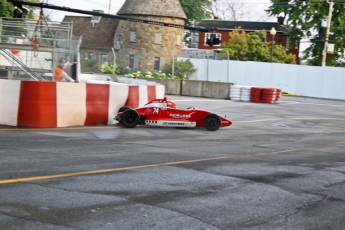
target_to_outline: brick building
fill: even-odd
[[[283,24],[282,18],[278,18],[278,22],[263,22],[241,21],[232,21],[213,19],[215,20],[202,20],[197,26],[205,27],[212,29],[208,32],[203,32],[195,33],[192,40],[191,48],[206,49],[213,50],[221,48],[221,44],[217,45],[209,46],[206,42],[210,37],[213,32],[222,42],[228,42],[230,39],[229,34],[230,32],[239,28],[247,32],[261,31],[264,30],[266,31],[266,41],[271,42],[273,37],[270,33],[271,28],[275,28],[276,32],[274,39],[274,43],[282,45],[286,48],[287,53],[291,53],[296,55],[296,63],[299,64],[299,43],[292,42],[289,38],[288,32],[292,31],[290,27]]]
[[[81,72],[99,72],[98,67],[106,62],[112,62],[114,57],[113,58],[112,48],[114,45],[114,39],[115,31],[118,25],[118,21],[110,18],[95,17],[87,16],[65,16],[63,21],[68,22],[73,22],[73,37],[82,37],[82,42],[80,48]]]

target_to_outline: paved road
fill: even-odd
[[[18,129],[4,126],[0,127],[0,229],[47,230],[141,229],[151,229],[226,230],[230,229],[253,230],[281,229],[344,230],[345,221],[345,102],[297,97],[283,97],[280,104],[261,104],[176,96],[171,96],[180,108],[191,106],[210,110],[228,117],[235,123],[231,126],[212,132],[200,129],[156,128],[143,126],[129,129],[116,126],[77,127],[53,129]]]

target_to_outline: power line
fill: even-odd
[[[9,2],[36,7],[45,8],[63,11],[71,12],[90,15],[103,17],[106,18],[112,18],[120,20],[135,22],[148,24],[173,28],[184,29],[196,31],[209,31],[213,28],[198,27],[186,26],[185,25],[169,23],[150,20],[138,18],[130,18],[117,15],[114,15],[101,13],[94,11],[88,11],[71,8],[58,6],[49,4],[41,3],[27,2],[16,0],[6,0]]]

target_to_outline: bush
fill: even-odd
[[[192,73],[196,71],[192,63],[189,59],[180,61],[175,60],[174,65],[174,76],[171,75],[173,74],[168,73],[164,73],[160,71],[156,72],[145,71],[143,72],[138,70],[134,70],[129,68],[126,68],[125,72],[125,76],[132,77],[150,78],[167,79],[187,79],[188,76]],[[171,64],[166,65],[166,69],[172,70],[172,61]]]
[[[174,78],[177,79],[187,79],[189,75],[195,72],[194,66],[190,59],[178,61],[176,58],[174,61]],[[172,61],[171,63],[167,65],[167,69],[172,70]]]
[[[101,73],[108,74],[113,74],[114,69],[114,65],[108,62],[106,62],[100,66],[99,69]],[[120,69],[115,63],[115,74],[119,74],[120,73]]]
[[[171,74],[166,74],[160,71],[158,72],[154,72],[146,71],[142,72],[137,70],[132,70],[134,69],[127,68],[125,72],[126,72],[125,76],[132,77],[150,78],[165,79],[172,79],[172,78]]]

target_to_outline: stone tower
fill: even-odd
[[[181,56],[182,49],[184,30],[180,28],[175,28],[155,25],[143,23],[120,20],[115,35],[115,48],[117,53],[116,62],[123,69],[128,67],[133,69],[137,69],[141,71],[165,71],[165,64],[170,63],[173,57]],[[129,18],[137,18],[174,24],[184,25],[186,16],[181,7],[179,0],[127,0],[117,14]]]

